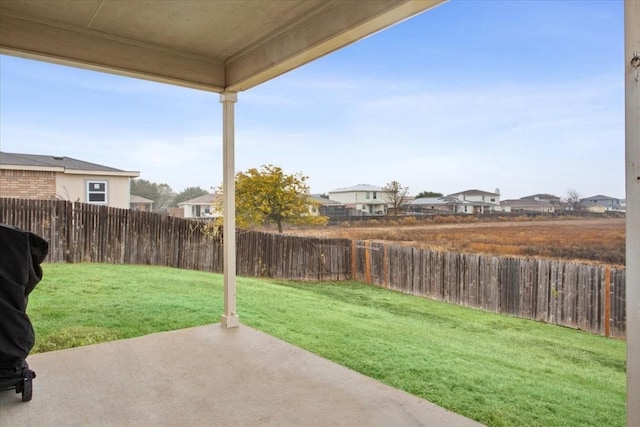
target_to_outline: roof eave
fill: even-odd
[[[63,173],[71,175],[82,175],[103,176],[107,176],[128,177],[132,178],[139,177],[141,172],[137,171],[96,171],[90,170],[68,169],[64,169]]]
[[[80,25],[73,25],[46,19],[22,11],[17,13],[8,7],[0,7],[0,53],[89,69],[214,92],[247,90],[341,48],[445,2],[447,0],[380,0],[363,2],[332,1],[282,28],[280,22],[273,22],[273,32],[224,59],[220,59],[221,52],[188,53],[165,45],[155,44],[153,40],[133,40],[114,33],[105,33]],[[183,34],[176,32],[168,35],[179,39]]]

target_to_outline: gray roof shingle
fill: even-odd
[[[154,203],[153,200],[140,196],[132,194],[130,196],[130,203],[141,203],[150,204]]]
[[[329,194],[335,193],[350,192],[374,191],[377,192],[384,192],[383,188],[371,185],[365,184],[360,184],[351,187],[339,188],[329,191]]]
[[[214,203],[222,203],[222,194],[218,193],[207,193],[209,194],[202,195],[185,201],[177,204],[178,206],[189,205],[210,205]]]
[[[472,190],[468,190],[455,193],[450,193],[452,194],[447,195],[447,197],[461,195],[470,195],[468,196],[475,195],[486,195],[495,196],[500,195],[497,193],[489,192],[481,190],[475,189],[470,189]]]
[[[0,152],[0,165],[7,165],[41,167],[57,167],[70,170],[80,170],[102,172],[128,172],[123,170],[101,165],[80,160],[69,157],[63,156],[39,155],[15,153]]]

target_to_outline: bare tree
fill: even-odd
[[[582,198],[581,194],[575,189],[568,189],[566,196],[563,201],[565,205],[568,210],[577,211],[581,211],[582,207],[580,202]]]
[[[388,183],[382,188],[384,192],[384,196],[389,204],[390,204],[395,216],[401,211],[401,209],[406,202],[406,198],[408,194],[409,188],[405,186],[394,180]]]

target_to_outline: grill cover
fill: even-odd
[[[30,232],[24,231],[12,226],[0,224],[0,368],[11,368],[22,362],[27,356],[34,344],[34,330],[26,312],[28,296],[42,278],[41,262],[46,258],[48,251],[48,243],[40,237]]]

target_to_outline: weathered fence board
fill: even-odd
[[[351,246],[352,268],[356,268],[351,274],[357,280],[411,294],[524,318],[576,328],[602,334],[608,329],[611,336],[624,337],[624,269],[607,268],[588,264],[565,262],[554,260],[517,258],[441,252],[368,241],[353,241]],[[605,269],[610,272],[609,318],[605,317]],[[604,328],[608,318],[610,328]]]
[[[28,200],[0,198],[0,223],[7,223],[38,234],[51,243],[47,262],[89,262],[157,265],[206,271],[222,272],[223,266],[222,241],[203,232],[202,223],[168,216],[58,200]],[[237,271],[243,275],[301,280],[343,280],[351,277],[351,254],[350,241],[346,239],[329,239],[307,238],[252,232],[239,232],[237,236]]]
[[[481,309],[585,330],[614,337],[625,337],[625,280],[624,269],[550,260],[449,253],[369,241],[299,237],[255,232],[239,232],[236,237],[237,257],[236,269],[239,275],[309,281],[353,279],[403,292]],[[223,271],[223,251],[221,237],[207,235],[199,222],[155,214],[56,200],[28,200],[0,198],[0,223],[7,223],[36,233],[51,243],[47,262],[90,262],[158,265],[189,269],[218,272]]]

